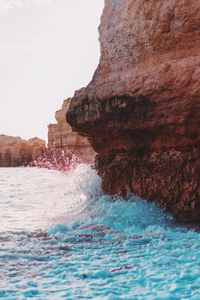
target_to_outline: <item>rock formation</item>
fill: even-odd
[[[180,222],[200,223],[200,2],[195,0],[105,0],[105,6],[100,27],[101,59],[92,80],[87,87],[76,92],[70,106],[67,116],[67,120],[78,133],[89,137],[96,152],[98,161],[98,169],[103,179],[103,187],[106,192],[111,194],[120,193],[124,195],[132,192],[148,200],[156,200],[158,204],[174,214]]]
[[[85,162],[91,163],[93,162],[95,157],[95,153],[89,142],[88,138],[86,138],[73,131],[72,130],[71,126],[67,123],[66,122],[66,118],[65,116],[67,111],[70,104],[71,98],[64,100],[62,107],[62,109],[58,110],[55,115],[56,120],[58,124],[50,124],[48,127],[48,147],[50,150],[55,149],[61,149],[65,151],[70,151],[77,155],[81,160]]]
[[[24,140],[19,137],[15,137],[3,135],[0,135],[0,167],[17,167],[36,159],[41,155],[42,155],[46,148],[45,143],[46,142],[38,138],[33,138],[28,140]]]

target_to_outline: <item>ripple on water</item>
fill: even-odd
[[[126,202],[120,199],[113,203],[109,197],[101,195],[100,180],[95,171],[84,165],[80,165],[76,169],[65,174],[44,170],[19,168],[19,169],[4,169],[0,176],[0,183],[4,180],[4,189],[1,194],[0,203],[0,218],[2,222],[0,230],[0,298],[5,299],[96,299],[200,299],[200,238],[198,233],[184,229],[176,224],[170,215],[163,212],[153,203],[147,203],[135,197]]]

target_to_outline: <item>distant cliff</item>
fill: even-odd
[[[48,127],[48,147],[50,150],[53,149],[61,149],[67,151],[71,150],[70,151],[77,155],[82,161],[90,163],[94,161],[95,153],[89,142],[88,138],[86,138],[73,131],[72,130],[71,126],[67,123],[66,122],[66,112],[68,109],[71,101],[70,97],[69,99],[64,100],[62,107],[62,108],[55,113],[55,117],[57,122],[56,124],[50,124]]]
[[[19,137],[15,137],[3,135],[0,135],[0,167],[15,167],[20,166],[26,163],[28,163],[36,159],[41,155],[43,154],[46,148],[45,143],[46,142],[38,138],[33,138],[28,140],[24,140]]]
[[[125,196],[130,192],[150,200],[156,200],[158,204],[174,214],[181,221],[193,223],[200,223],[200,1],[194,0],[148,0],[105,0],[105,6],[100,27],[101,56],[99,65],[89,85],[75,93],[67,113],[67,120],[78,133],[89,137],[97,154],[98,164],[98,170],[102,177],[104,191],[112,194],[119,193]]]

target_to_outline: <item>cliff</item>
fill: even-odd
[[[90,137],[93,147],[97,153],[98,168],[103,180],[103,188],[106,193],[126,195],[130,192],[149,200],[156,200],[158,204],[174,214],[179,221],[194,223],[200,223],[200,2],[195,0],[148,0],[105,0],[105,6],[99,29],[100,33],[101,55],[100,62],[92,80],[87,87],[76,92],[72,100],[67,116],[67,120],[78,133]]]
[[[71,98],[64,100],[63,104],[61,109],[56,112],[55,116],[57,123],[55,124],[50,124],[48,127],[48,147],[50,150],[55,149],[60,149],[66,151],[64,152],[70,151],[72,152],[79,157],[82,161],[86,162],[91,163],[93,162],[95,157],[95,153],[89,142],[88,138],[86,138],[73,131],[72,130],[71,126],[67,123],[66,122],[66,118],[65,116],[70,104]]]
[[[0,167],[15,167],[20,166],[36,159],[41,155],[42,155],[46,148],[45,143],[46,142],[38,138],[33,138],[28,140],[24,140],[19,137],[15,137],[3,135],[0,135]]]

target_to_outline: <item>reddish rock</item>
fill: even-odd
[[[91,81],[87,87],[76,92],[67,115],[67,120],[79,133],[89,137],[95,150],[98,154],[98,169],[103,179],[103,187],[106,192],[111,194],[120,193],[125,195],[131,192],[150,200],[156,200],[158,204],[174,214],[181,221],[193,223],[200,223],[200,2],[195,0],[105,0],[105,6],[100,27],[101,56],[99,65]]]
[[[7,135],[0,135],[0,167],[15,167],[23,165],[32,161],[36,159],[43,154],[46,148],[45,143],[46,142],[36,137],[28,140],[24,140],[19,137],[5,136]]]
[[[65,116],[70,104],[71,98],[64,100],[63,104],[61,109],[56,112],[55,116],[57,123],[55,124],[50,124],[48,127],[48,148],[51,150],[62,150],[66,153],[72,152],[77,156],[83,161],[89,163],[94,162],[95,154],[94,150],[93,150],[87,137],[80,136],[77,132],[72,131],[71,126],[66,122],[66,118]]]

